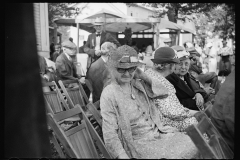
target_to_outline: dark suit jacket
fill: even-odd
[[[78,76],[77,75],[76,68],[73,63],[74,62],[69,61],[67,57],[63,52],[62,54],[57,57],[55,64],[56,68],[56,72],[59,79],[62,80],[73,80],[77,79]]]
[[[105,86],[111,79],[110,73],[107,67],[106,68],[106,64],[101,57],[98,60],[91,64],[91,65],[86,75],[86,80],[87,78],[90,82],[92,86],[93,91],[92,96],[93,94],[93,103],[99,100],[103,89]]]
[[[235,68],[231,73],[226,79],[224,83],[222,85],[216,97],[215,102],[212,108],[212,112],[211,119],[213,123],[230,147],[230,148],[234,150],[234,139],[235,113]]]
[[[165,78],[175,87],[176,91],[176,95],[178,98],[180,102],[184,107],[195,110],[199,110],[197,106],[196,105],[196,101],[193,99],[192,99],[195,95],[196,93],[200,93],[203,97],[205,101],[207,94],[204,90],[205,89],[200,88],[199,82],[192,76],[188,73],[185,75],[184,76],[185,81],[186,79],[187,84],[174,73],[173,73],[169,75]]]
[[[88,54],[89,56],[87,67],[88,68],[89,68],[91,63],[97,60],[100,56],[96,56],[95,54],[96,38],[96,33],[93,33],[88,36],[88,39],[84,47],[84,52]],[[111,42],[115,44],[119,47],[121,45],[111,34],[106,32],[102,32],[101,35],[100,44],[100,48],[101,46],[104,42]]]

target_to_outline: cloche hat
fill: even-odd
[[[129,68],[142,65],[143,63],[140,62],[138,58],[138,55],[134,48],[131,47],[127,45],[124,45],[119,47],[115,50],[110,51],[110,56],[108,61],[107,64],[109,67],[122,68]]]
[[[179,63],[179,61],[174,50],[172,48],[168,47],[161,47],[159,48],[155,51],[154,58],[155,59],[151,59],[153,63],[159,64],[166,63]]]

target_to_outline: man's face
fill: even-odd
[[[186,59],[184,60],[180,60],[180,63],[176,65],[174,73],[178,75],[184,76],[188,71],[190,66],[190,59]]]
[[[55,46],[55,51],[58,53],[60,53],[60,47],[59,46]]]
[[[102,32],[103,28],[103,25],[95,25],[94,27],[96,30],[96,32]]]
[[[63,47],[64,54],[65,53],[66,53],[70,56],[75,56],[77,52],[76,48],[71,48]]]

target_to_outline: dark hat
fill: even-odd
[[[175,45],[176,46],[172,46],[171,48],[177,51],[182,51],[186,49],[184,47]]]
[[[75,44],[68,40],[66,42],[65,40],[62,44],[62,47],[64,47],[72,49],[76,49],[77,47]]]
[[[197,67],[198,66],[191,64],[193,65],[190,65],[189,71],[193,71],[197,73],[198,74],[202,73],[201,69]]]
[[[124,68],[129,68],[137,66],[144,64],[140,62],[138,58],[138,55],[135,49],[127,45],[124,45],[119,47],[115,50],[111,50],[110,52],[110,56],[108,61],[107,64],[109,67]]]
[[[158,48],[155,52],[154,57],[154,59],[151,59],[153,63],[159,64],[168,63],[179,63],[179,61],[174,50],[172,48],[168,47],[162,47]]]
[[[186,49],[190,54],[191,55],[195,55],[199,57],[200,57],[200,55],[196,50],[194,47],[191,47]]]

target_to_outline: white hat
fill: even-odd
[[[189,58],[190,54],[190,53],[184,50],[182,51],[177,51],[175,50],[176,55],[179,60],[184,60]]]

